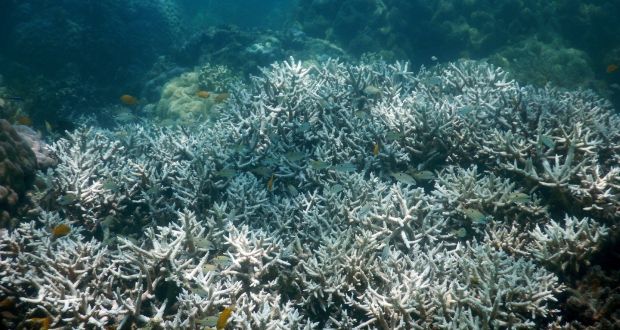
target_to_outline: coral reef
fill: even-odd
[[[291,59],[262,69],[247,85],[234,84],[217,120],[192,126],[125,125],[114,130],[82,127],[49,146],[60,163],[39,177],[45,184],[32,197],[39,208],[14,231],[0,231],[0,298],[15,302],[20,314],[2,321],[7,328],[44,321],[55,327],[94,328],[139,326],[171,329],[222,326],[246,328],[377,328],[381,329],[478,328],[539,328],[564,325],[557,301],[566,287],[560,278],[582,266],[616,228],[620,207],[620,120],[609,103],[590,92],[521,86],[500,69],[484,62],[462,61],[412,72],[406,63],[366,60],[354,65],[331,59],[304,64]]]

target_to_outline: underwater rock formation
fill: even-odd
[[[28,144],[12,126],[8,121],[0,118],[0,222],[5,222],[10,216],[9,211],[13,210],[17,205],[20,198],[31,185],[34,180],[37,167],[37,159],[33,151]]]
[[[5,326],[33,323],[33,318],[43,318],[54,327],[154,327],[184,329],[228,324],[242,328],[350,328],[415,329],[442,328],[541,328],[564,325],[556,300],[566,288],[561,278],[578,268],[610,235],[620,211],[620,120],[609,103],[590,92],[520,86],[501,69],[482,62],[462,61],[412,73],[407,64],[367,60],[354,65],[332,60],[303,64],[292,59],[263,69],[248,85],[236,84],[216,121],[193,126],[126,125],[115,130],[80,128],[50,145],[60,164],[40,176],[47,186],[32,198],[40,207],[38,215],[12,232],[0,232],[0,288],[24,312]],[[63,237],[53,234],[61,225]]]
[[[583,88],[593,88],[600,87],[595,79],[595,75],[590,59],[585,52],[562,45],[559,40],[545,41],[534,38],[529,38],[519,42],[502,48],[489,58],[490,62],[501,67],[514,74],[517,80],[526,81],[538,86],[543,86],[549,83],[557,87],[572,89]]]

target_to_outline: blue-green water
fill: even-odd
[[[0,202],[0,328],[171,329],[296,329],[467,329],[619,327],[617,304],[618,270],[617,249],[620,209],[620,33],[618,1],[467,0],[463,1],[385,0],[210,1],[186,0],[0,0],[0,120]]]

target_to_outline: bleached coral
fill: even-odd
[[[39,218],[0,238],[0,291],[20,298],[24,318],[49,315],[56,327],[148,326],[191,329],[212,324],[224,311],[232,311],[231,326],[253,328],[539,328],[557,321],[556,299],[564,287],[542,259],[572,265],[593,253],[609,232],[603,224],[612,221],[618,209],[618,157],[614,156],[620,145],[618,118],[605,102],[586,92],[543,91],[517,85],[504,71],[484,63],[464,61],[414,73],[404,63],[364,62],[353,66],[333,60],[310,65],[292,60],[268,67],[247,86],[235,84],[218,120],[189,127],[124,126],[114,131],[82,127],[51,145],[61,164],[41,176],[48,186],[36,194]],[[80,271],[90,265],[95,271],[83,272],[77,285],[66,268],[71,253],[81,251]],[[73,229],[68,236],[52,239],[46,229],[63,222]],[[584,212],[591,220],[570,220],[562,227],[555,218],[559,212],[571,219]],[[39,292],[57,298],[45,301],[45,313],[38,307]],[[88,295],[70,291],[75,284]],[[61,308],[69,298],[71,309]]]
[[[570,216],[566,216],[562,224],[552,220],[542,228],[537,226],[532,232],[533,240],[528,248],[528,250],[535,258],[548,265],[565,270],[569,268],[579,271],[581,265],[589,266],[589,257],[593,255],[599,248],[602,241],[606,238],[609,233],[609,228],[596,222],[589,218],[580,219]]]

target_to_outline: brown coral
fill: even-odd
[[[7,217],[7,212],[14,208],[19,200],[19,196],[23,194],[31,185],[35,177],[35,172],[37,168],[37,160],[35,154],[27,143],[12,126],[8,121],[0,118],[0,211],[3,215],[2,218]]]

